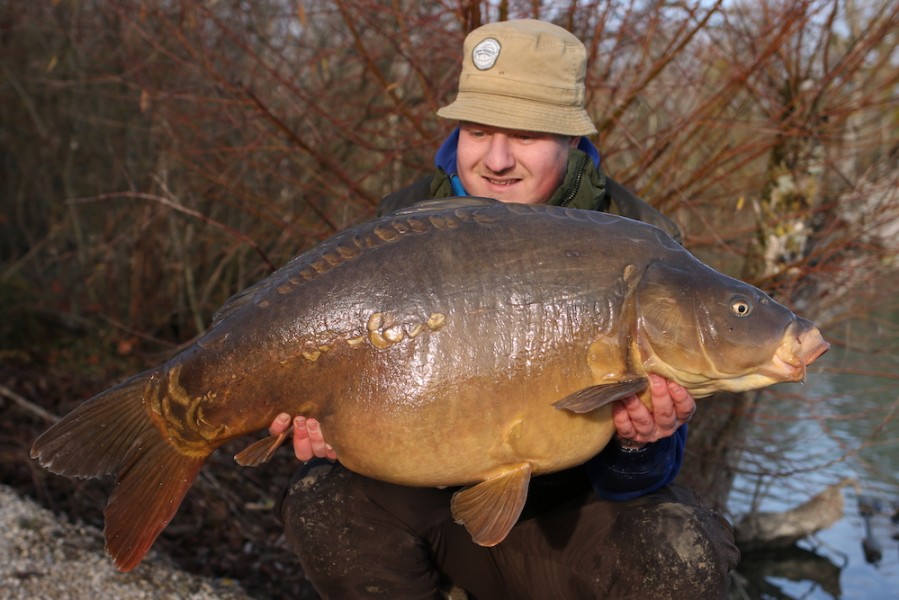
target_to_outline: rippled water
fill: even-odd
[[[745,598],[899,600],[899,524],[891,519],[899,508],[899,355],[889,344],[896,342],[897,313],[878,323],[853,324],[826,336],[836,342],[829,353],[819,360],[805,385],[778,385],[764,395],[748,434],[751,448],[742,464],[746,472],[737,477],[729,505],[733,514],[745,513],[754,502],[762,511],[778,511],[792,508],[847,476],[858,482],[843,489],[845,502],[844,517],[833,526],[800,543],[800,549],[789,552],[747,557],[740,569],[745,580]],[[869,507],[870,516],[863,516],[860,507]]]

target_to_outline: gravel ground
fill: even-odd
[[[104,552],[102,534],[96,528],[59,521],[52,513],[16,493],[12,488],[0,484],[0,600],[48,599],[59,600],[140,600],[174,599],[181,600],[250,600],[240,586],[234,581],[205,579],[176,569],[161,555],[152,551],[139,566],[129,573],[119,573]]]

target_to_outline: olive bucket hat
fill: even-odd
[[[469,33],[464,42],[462,67],[456,100],[436,112],[439,117],[504,128],[576,136],[596,133],[596,129],[585,108],[586,49],[579,39],[565,29],[539,20],[523,19],[486,24]]]

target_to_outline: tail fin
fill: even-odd
[[[45,432],[34,443],[30,454],[52,472],[62,475],[81,478],[115,474],[118,481],[105,509],[106,525],[106,548],[119,570],[127,572],[137,565],[172,518],[208,456],[191,456],[183,454],[170,444],[162,432],[154,423],[144,404],[143,393],[150,373],[144,373],[102,393],[81,405]]]

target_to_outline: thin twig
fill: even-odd
[[[51,423],[59,422],[60,418],[28,400],[5,386],[0,385],[0,395],[8,398],[29,412]]]
[[[271,271],[276,269],[260,245],[251,238],[239,231],[196,210],[187,207],[173,200],[154,194],[133,192],[102,193],[92,197],[72,198],[66,201],[70,204],[78,204],[116,199],[127,198],[146,200],[157,202],[184,214],[188,215],[228,233],[231,236],[252,248],[256,252]]]

